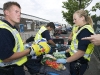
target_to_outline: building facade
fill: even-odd
[[[22,13],[21,14],[21,19],[20,23],[15,26],[18,28],[18,32],[19,31],[21,36],[23,40],[25,40],[30,37],[33,36],[35,36],[36,33],[42,25],[46,25],[49,21],[50,23],[50,21],[42,18],[30,15]],[[3,10],[4,9],[0,8],[0,20],[3,20],[4,19],[4,15]]]
[[[26,32],[35,31],[35,30],[40,28],[41,25],[45,25],[50,21],[48,20],[34,16],[22,13],[21,14],[21,19],[20,23],[15,26],[17,27],[19,32]],[[3,10],[4,9],[0,8],[0,18],[1,20],[4,19]]]

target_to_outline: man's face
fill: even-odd
[[[52,31],[54,29],[50,27],[46,28],[50,31]]]
[[[5,10],[5,13],[6,17],[5,15],[6,20],[12,24],[12,25],[16,25],[15,24],[20,22],[21,13],[21,9],[15,5],[13,5],[7,10]]]

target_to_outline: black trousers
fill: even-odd
[[[75,68],[76,62],[71,62],[70,65],[70,71],[71,75],[83,75],[86,70],[88,67],[88,63],[81,64],[80,68],[78,69]]]
[[[23,66],[8,66],[10,67],[0,68],[0,75],[25,75],[24,69]]]
[[[25,66],[29,69],[27,70],[31,73],[29,74],[34,74],[39,73],[40,70],[42,65],[41,62],[41,60],[43,56],[39,56],[39,57],[36,58],[38,59],[31,59],[31,57],[28,57],[28,60],[25,64]]]

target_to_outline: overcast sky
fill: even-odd
[[[62,2],[67,0],[14,0],[12,1],[17,1],[21,6],[22,9],[21,12],[27,14],[39,17],[45,19],[55,22],[63,23],[67,24],[63,18],[62,15],[61,11],[65,9],[62,8],[63,3],[62,5]],[[93,0],[93,1],[87,9],[89,10],[93,5],[95,5],[96,2],[100,2],[100,0]],[[0,8],[2,8],[4,3],[8,1],[11,1],[9,0],[0,0]],[[100,11],[97,11],[96,14],[100,15],[98,12],[100,12]],[[94,12],[93,14],[95,14]]]

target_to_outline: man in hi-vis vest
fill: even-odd
[[[55,26],[53,22],[48,23],[46,26],[42,26],[38,32],[37,32],[35,37],[33,36],[29,37],[26,41],[23,42],[26,43],[33,41],[37,42],[39,40],[43,38],[44,38],[48,41],[46,42],[54,46],[56,46],[56,45],[52,40],[50,36],[50,31],[54,30],[55,28]]]
[[[42,43],[39,42],[39,47],[37,44],[34,48],[34,45],[32,45],[32,47],[25,49],[24,48],[23,43],[18,31],[17,30],[15,26],[15,24],[19,23],[20,21],[21,13],[21,9],[20,5],[16,2],[12,2],[10,1],[5,3],[4,2],[3,8],[4,14],[4,18],[5,16],[4,20],[1,20],[0,23],[0,75],[25,75],[24,68],[23,69],[23,64],[26,64],[27,60],[28,61],[26,56],[29,55],[40,55],[44,53],[48,53],[50,51],[50,47],[44,42],[40,42]],[[45,44],[46,45],[45,49],[44,47],[43,49],[41,44]],[[37,52],[36,49],[39,48],[40,53]],[[40,51],[44,51],[43,53]]]
[[[56,46],[56,45],[52,40],[50,36],[50,31],[54,30],[55,28],[55,26],[53,22],[48,23],[46,26],[42,26],[38,32],[37,33],[35,37],[31,36],[31,37],[27,39],[25,43],[26,43],[26,47],[27,46],[29,45],[27,43],[32,41],[36,42],[31,46],[33,47],[36,54],[28,57],[29,61],[30,60],[32,61],[27,63],[28,65],[25,66],[29,68],[31,73],[37,74],[39,72],[41,65],[41,60],[43,56],[41,54],[43,54],[43,52],[41,53],[41,50],[39,53],[40,48],[38,47],[41,47],[37,45],[38,41],[40,45],[41,44],[44,49],[45,47],[45,53],[49,53],[51,49],[51,47],[49,50],[49,45],[46,43],[52,44],[50,45]],[[45,41],[43,44],[42,41],[45,40]],[[39,56],[40,55],[42,56]]]

